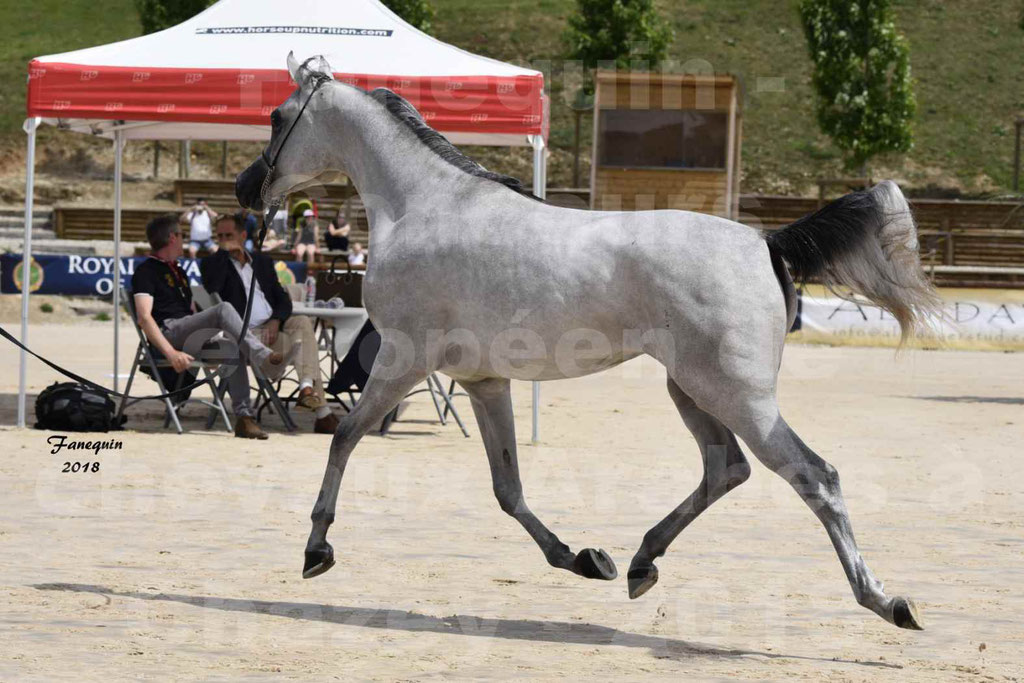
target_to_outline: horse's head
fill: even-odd
[[[333,79],[331,68],[323,57],[313,57],[300,64],[292,53],[288,53],[287,64],[290,75],[298,86],[288,99],[271,113],[271,139],[259,158],[236,178],[236,196],[241,206],[260,211],[268,200],[321,183],[326,175],[334,172],[328,160],[327,147],[317,140],[317,113],[324,110],[329,97],[324,86]]]

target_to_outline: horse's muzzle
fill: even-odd
[[[235,190],[237,200],[241,206],[256,211],[263,211],[263,199],[261,195],[263,185],[270,169],[261,154],[250,166],[237,176]]]

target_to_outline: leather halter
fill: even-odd
[[[315,75],[316,81],[313,88],[294,119],[291,123],[272,158],[268,155],[266,147],[261,152],[261,159],[267,168],[267,172],[260,191],[260,199],[267,205],[266,196],[271,184],[273,176],[276,170],[276,164],[295,126],[301,118],[312,98],[323,84],[333,79],[325,75]]]
[[[260,199],[264,205],[263,218],[254,248],[258,252],[262,250],[267,231],[268,216],[272,218],[277,212],[281,202],[281,198],[277,197],[268,202],[266,198],[276,169],[276,163],[295,126],[301,118],[312,98],[325,83],[332,80],[328,75],[314,74],[315,84],[296,116],[291,123],[271,159],[267,153],[266,147],[262,152],[260,157],[267,170],[260,192]],[[242,323],[241,334],[237,341],[240,345],[247,330],[251,315],[256,280],[254,276],[251,281]]]

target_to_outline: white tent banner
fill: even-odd
[[[28,114],[73,129],[108,135],[111,122],[133,122],[128,137],[210,139],[217,133],[194,134],[188,129],[198,123],[228,125],[220,139],[258,139],[263,134],[251,128],[266,126],[270,113],[295,89],[284,63],[290,50],[300,59],[322,54],[333,67],[336,79],[368,90],[385,86],[412,102],[431,126],[439,131],[473,135],[484,144],[525,144],[526,135],[546,134],[544,79],[541,72],[476,55],[442,42],[410,26],[376,0],[222,0],[195,17],[163,31],[115,43],[32,59],[28,67]]]
[[[961,342],[1013,347],[1024,345],[1024,300],[1011,294],[1002,299],[997,296],[991,297],[949,296],[944,296],[944,308],[949,320],[935,323],[931,335],[946,342]],[[880,339],[898,340],[900,336],[899,324],[891,314],[872,304],[848,301],[835,297],[815,297],[804,294],[801,298],[800,318],[802,330],[807,334],[849,341]]]

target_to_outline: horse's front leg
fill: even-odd
[[[306,546],[302,578],[312,578],[329,570],[334,564],[333,549],[326,539],[328,528],[334,521],[337,500],[343,476],[350,454],[360,439],[374,426],[379,424],[413,387],[427,376],[426,372],[411,371],[398,379],[382,379],[373,372],[352,412],[341,418],[331,444],[329,459],[320,491],[311,516],[312,530]]]
[[[470,382],[460,382],[469,395],[483,439],[490,467],[494,493],[502,510],[517,520],[538,544],[550,565],[568,570],[585,577],[608,580],[616,578],[617,571],[612,560],[604,550],[585,549],[576,555],[530,511],[526,504],[519,475],[509,380],[496,378]]]

